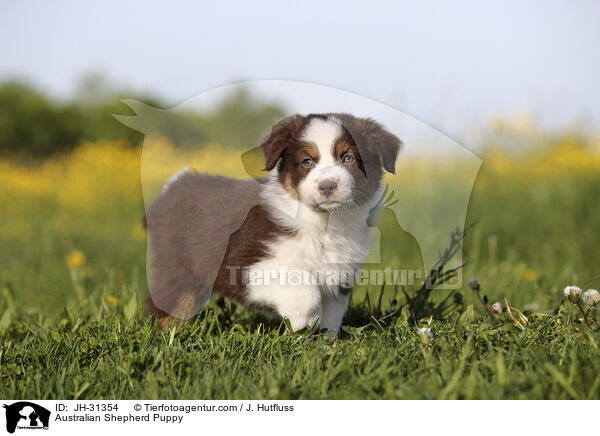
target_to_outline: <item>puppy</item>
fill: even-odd
[[[146,213],[152,271],[147,310],[163,327],[175,319],[185,319],[195,315],[207,304],[213,290],[251,309],[276,317],[287,317],[293,330],[316,325],[331,332],[339,332],[352,283],[351,276],[362,264],[369,250],[370,228],[367,222],[382,193],[382,179],[385,171],[393,173],[396,159],[402,145],[401,141],[375,121],[342,113],[293,115],[276,124],[260,147],[264,155],[266,176],[253,180],[240,180],[189,172],[180,172],[170,180]]]

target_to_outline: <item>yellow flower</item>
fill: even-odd
[[[527,281],[531,282],[535,281],[535,280],[537,276],[536,272],[532,269],[527,269],[525,272],[524,276]]]
[[[118,300],[116,297],[112,296],[107,296],[106,299],[109,305],[113,306],[113,307],[117,306],[118,302]]]
[[[67,255],[65,261],[67,265],[70,269],[76,269],[80,268],[84,266],[86,262],[86,257],[80,250],[74,249]]]

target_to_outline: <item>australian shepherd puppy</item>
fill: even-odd
[[[375,121],[341,113],[293,115],[275,125],[260,147],[264,155],[266,176],[255,180],[240,180],[183,171],[172,177],[145,215],[149,236],[151,279],[147,310],[163,326],[176,319],[185,319],[197,314],[207,304],[213,290],[249,308],[277,317],[287,317],[293,330],[316,325],[331,332],[339,332],[352,283],[348,278],[361,267],[369,250],[370,236],[370,220],[381,196],[384,171],[393,172],[401,141]]]

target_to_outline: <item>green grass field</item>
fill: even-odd
[[[583,399],[600,399],[600,333],[597,324],[587,330],[575,308],[566,302],[561,292],[565,285],[582,283],[600,274],[600,205],[597,198],[600,191],[599,172],[561,170],[560,175],[499,175],[486,168],[485,160],[470,201],[467,222],[477,222],[465,240],[464,248],[471,262],[465,270],[463,291],[466,311],[456,308],[442,319],[412,321],[401,293],[388,290],[380,297],[379,289],[357,290],[348,309],[341,338],[332,341],[320,336],[288,332],[283,325],[272,324],[232,304],[215,299],[197,319],[180,328],[160,332],[143,315],[143,300],[146,294],[145,257],[146,241],[133,230],[144,212],[140,193],[133,202],[122,198],[104,198],[102,206],[90,210],[64,207],[53,197],[29,197],[5,192],[2,198],[0,250],[0,397],[9,399],[89,399],[93,398],[234,399]],[[474,294],[466,288],[466,277],[477,276],[490,303],[506,299],[528,317],[530,323],[522,330],[503,315],[503,325],[492,325]],[[78,265],[69,269],[64,259],[76,248],[87,258],[73,261]],[[429,341],[416,334],[417,328],[429,325],[434,337]],[[598,280],[586,287],[600,287]]]

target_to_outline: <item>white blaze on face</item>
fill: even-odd
[[[334,149],[336,142],[343,133],[341,125],[334,120],[323,120],[316,118],[311,120],[305,129],[300,139],[316,146],[319,154],[319,160],[304,179],[299,184],[300,199],[312,207],[318,207],[324,210],[331,210],[353,201],[352,199],[353,178],[351,174],[337,158],[334,154]],[[319,188],[319,184],[324,181],[334,181],[338,186],[328,195],[323,194]]]

